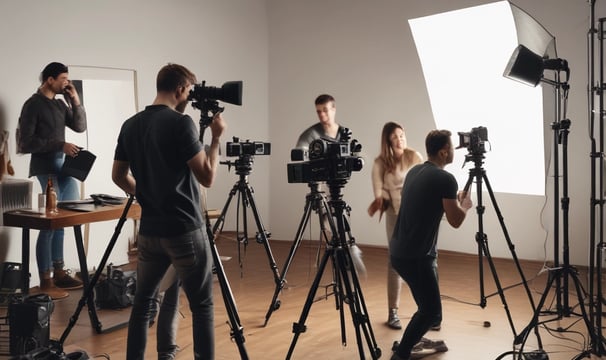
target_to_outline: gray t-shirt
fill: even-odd
[[[340,141],[341,133],[343,128],[340,125],[336,137],[334,138],[325,133],[324,129],[321,123],[318,122],[308,128],[300,135],[295,148],[309,148],[309,144],[314,140],[322,138],[335,141]]]

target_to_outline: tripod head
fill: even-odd
[[[485,158],[484,153],[473,153],[471,152],[465,155],[465,159],[463,164],[462,167],[464,167],[467,162],[472,161],[473,161],[475,169],[476,168],[481,168]]]
[[[341,201],[342,199],[342,188],[344,188],[347,182],[347,179],[332,179],[327,181],[327,182],[329,189],[330,197],[331,201]]]
[[[254,162],[254,156],[247,154],[241,154],[236,160],[232,161],[221,161],[220,164],[228,166],[228,172],[231,168],[231,166],[234,166],[236,170],[236,174],[243,176],[249,176],[252,170],[252,165]]]
[[[347,182],[347,179],[336,179],[327,181],[329,189],[330,198],[329,202],[335,210],[335,215],[340,215],[345,213],[349,215],[351,211],[351,207],[342,199],[342,190],[345,186]]]

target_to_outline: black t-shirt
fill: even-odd
[[[414,167],[407,173],[402,192],[402,196],[400,209],[392,238],[389,243],[390,255],[396,258],[417,258],[427,256],[436,256],[436,247],[439,225],[444,212],[442,199],[456,199],[458,187],[456,180],[452,174],[427,161]]]
[[[129,162],[132,173],[136,180],[136,197],[142,209],[140,233],[149,236],[177,236],[201,227],[204,223],[200,208],[200,191],[198,183],[186,162],[201,151],[204,147],[199,140],[199,134],[191,117],[180,113],[164,105],[151,105],[125,122],[120,131],[114,159]]]

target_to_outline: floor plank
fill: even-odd
[[[504,354],[512,350],[514,336],[528,325],[533,315],[533,309],[516,265],[512,259],[482,259],[484,282],[480,281],[480,263],[477,255],[445,252],[440,253],[439,263],[440,281],[444,311],[444,321],[440,332],[428,332],[427,337],[444,339],[449,348],[448,352],[432,356],[427,359],[454,360],[481,360],[514,357]],[[223,264],[238,308],[238,312],[244,331],[246,351],[250,359],[284,359],[293,341],[292,323],[298,322],[305,303],[310,295],[310,286],[317,275],[317,257],[323,254],[323,245],[316,241],[304,241],[296,252],[286,276],[287,284],[279,297],[281,304],[279,309],[273,311],[267,325],[263,326],[276,286],[267,253],[262,245],[252,241],[245,247],[228,236],[221,236],[216,244],[220,255],[232,258]],[[345,326],[341,326],[334,296],[326,293],[324,286],[332,282],[332,267],[327,266],[320,279],[319,287],[305,322],[307,328],[294,345],[292,359],[360,359],[353,322],[348,308],[344,308]],[[366,273],[359,281],[370,320],[370,330],[383,354],[380,359],[390,359],[392,342],[401,338],[402,331],[387,328],[386,281],[386,248],[362,247]],[[576,293],[571,279],[570,290],[567,296],[573,312],[568,318],[550,314],[541,315],[540,320],[549,322],[537,328],[544,348],[551,360],[572,359],[588,348],[588,331],[581,316]],[[86,306],[66,337],[65,350],[84,349],[92,356],[104,356],[111,359],[125,359],[126,328],[98,335],[91,328]],[[240,359],[238,348],[231,338],[228,319],[218,283],[215,281],[215,319],[217,359]],[[57,301],[51,324],[51,338],[60,338],[66,330],[82,294],[76,289],[67,300]],[[547,272],[541,272],[543,263],[521,260],[520,265],[535,304],[546,290]],[[179,359],[192,359],[191,322],[187,301],[183,295],[181,302],[182,318],[179,325]],[[116,311],[98,310],[104,330],[127,321],[130,309]],[[271,240],[270,247],[280,272],[292,246],[292,242]],[[404,285],[400,315],[405,325],[416,308],[408,290]],[[155,326],[149,332],[147,359],[155,358]],[[555,286],[547,292],[545,310],[554,309]],[[525,346],[526,352],[537,348],[537,334],[533,330]],[[364,338],[361,342],[366,358],[370,358],[368,342]],[[501,297],[495,284],[495,275],[504,290]],[[586,275],[580,274],[581,282],[585,283]],[[345,330],[346,344],[340,339]]]

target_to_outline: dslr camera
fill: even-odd
[[[271,144],[266,142],[252,141],[247,140],[244,142],[240,142],[238,137],[233,137],[233,142],[226,142],[226,156],[231,157],[235,156],[248,155],[252,156],[257,155],[270,155],[271,148]]]
[[[353,171],[360,171],[363,166],[363,159],[355,154],[360,152],[362,147],[355,139],[350,141],[351,135],[351,131],[346,128],[342,128],[339,141],[322,138],[313,140],[310,144],[307,152],[303,149],[295,149],[291,150],[291,161],[307,160],[302,162],[287,164],[288,180],[289,183],[303,183],[324,182],[334,180],[346,180],[350,178]]]
[[[480,126],[472,128],[470,132],[458,132],[459,138],[459,144],[456,149],[462,148],[466,148],[470,154],[477,155],[485,154],[486,150],[485,144],[488,140],[487,129],[488,128]]]

